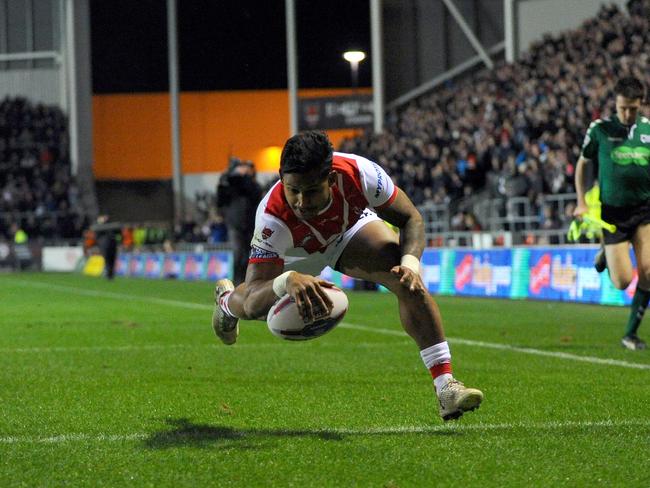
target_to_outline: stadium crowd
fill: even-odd
[[[0,102],[0,239],[12,239],[17,229],[21,229],[29,238],[60,239],[79,238],[87,224],[79,210],[79,190],[71,173],[71,167],[68,155],[69,139],[66,118],[60,108],[33,103],[23,98],[6,98]]]
[[[574,165],[578,158],[584,132],[592,120],[609,114],[609,110],[601,112],[602,104],[610,98],[616,77],[631,73],[649,84],[650,74],[647,70],[649,55],[646,47],[650,40],[650,1],[633,0],[628,3],[628,13],[622,12],[614,5],[602,7],[597,16],[583,23],[579,29],[548,36],[532,46],[516,64],[498,63],[492,71],[486,69],[458,82],[450,82],[433,93],[413,101],[401,113],[391,113],[385,130],[379,135],[369,133],[343,142],[340,151],[363,155],[383,165],[397,184],[407,192],[416,204],[428,203],[449,204],[480,190],[487,190],[489,196],[505,198],[527,195],[543,226],[555,226],[562,217],[541,205],[540,194],[573,193]]]
[[[541,196],[573,192],[574,165],[578,158],[584,132],[591,120],[609,114],[609,107],[601,112],[601,107],[610,97],[615,80],[624,74],[633,74],[650,85],[649,52],[644,47],[650,43],[650,0],[631,0],[625,13],[614,5],[602,7],[597,16],[584,22],[580,28],[544,38],[529,49],[517,63],[498,62],[493,70],[485,69],[463,79],[451,81],[428,95],[410,102],[407,107],[391,113],[381,134],[369,133],[344,141],[337,150],[363,155],[381,164],[417,205],[429,203],[450,205],[452,209],[450,227],[454,230],[475,230],[483,228],[471,209],[462,205],[466,197],[480,192],[491,198],[527,197],[533,210],[539,217],[538,228],[547,229],[562,228],[571,218],[572,208],[555,209],[545,204]],[[0,102],[0,238],[9,239],[19,227],[30,237],[60,239],[79,238],[89,225],[79,208],[79,190],[69,169],[67,120],[60,109],[32,103],[27,100],[6,98]],[[195,215],[178,226],[173,233],[176,240],[219,243],[228,240],[223,205],[217,206],[215,194],[202,194],[197,197]]]

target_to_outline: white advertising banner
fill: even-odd
[[[80,245],[75,247],[44,247],[42,251],[42,267],[43,271],[51,271],[68,272],[75,271],[78,263],[83,257],[83,249]]]

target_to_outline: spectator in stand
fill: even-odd
[[[464,213],[464,224],[465,230],[475,232],[479,232],[483,229],[477,218],[473,213],[468,211]]]
[[[32,263],[32,255],[28,243],[29,237],[27,233],[20,225],[13,223],[11,226],[11,232],[13,236],[13,252],[15,260],[15,265],[17,269],[22,270],[28,268]]]

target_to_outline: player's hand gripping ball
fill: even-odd
[[[277,301],[271,308],[267,316],[267,325],[272,334],[285,340],[300,341],[315,339],[330,331],[340,323],[348,309],[348,299],[344,292],[337,288],[322,288],[328,295],[333,304],[332,310],[328,315],[325,310],[319,315],[316,310],[316,320],[311,323],[306,324],[303,319],[293,298],[286,294]]]

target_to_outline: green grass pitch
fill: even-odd
[[[208,283],[118,279],[113,282],[76,275],[40,274],[0,274],[0,486],[297,486],[331,487],[520,486],[650,486],[650,352],[624,351],[619,344],[628,312],[625,308],[534,302],[438,297],[452,351],[455,376],[485,392],[482,408],[446,425],[438,416],[431,380],[412,341],[400,330],[395,299],[390,294],[349,292],[350,309],[341,326],[314,342],[288,343],[272,336],[261,322],[243,322],[239,343],[229,348],[218,343],[210,327],[212,285]],[[644,324],[639,335],[650,339],[650,325]]]

